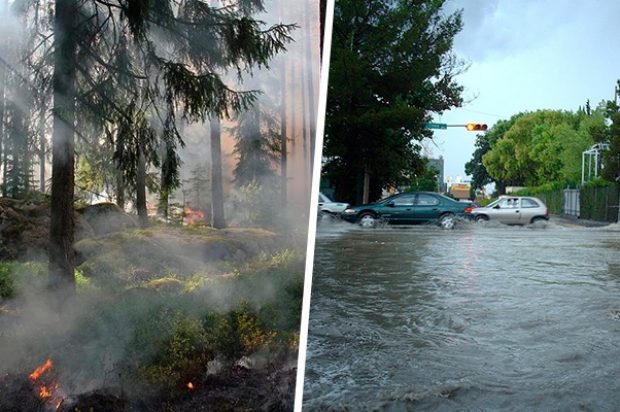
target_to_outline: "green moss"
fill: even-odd
[[[144,287],[149,288],[155,290],[159,292],[168,293],[177,293],[183,290],[184,286],[183,282],[176,278],[172,277],[165,277],[161,278],[155,279],[144,284]]]
[[[78,268],[79,269],[75,269],[75,276],[76,286],[78,290],[94,290],[95,288],[94,283],[93,285],[92,279],[89,278],[84,275],[83,271]]]

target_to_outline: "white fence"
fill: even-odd
[[[563,193],[564,197],[563,210],[564,214],[579,217],[580,215],[580,189],[564,189]]]

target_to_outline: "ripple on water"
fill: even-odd
[[[568,228],[550,224],[540,229],[467,225],[453,231],[443,231],[433,227],[416,227],[405,229],[382,228],[377,230],[339,229],[324,237],[317,233],[306,369],[304,410],[487,410],[612,410],[620,401],[616,376],[620,368],[620,303],[620,256],[616,230]]]

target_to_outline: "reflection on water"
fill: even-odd
[[[318,227],[317,233],[305,381],[304,410],[376,410],[381,411],[422,410],[616,410],[620,402],[620,386],[616,378],[620,370],[620,232],[617,227],[595,228],[566,227],[550,223],[544,228],[464,225],[450,232],[431,226],[365,230],[344,223]]]

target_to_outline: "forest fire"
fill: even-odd
[[[185,207],[183,214],[183,223],[187,225],[191,225],[200,223],[204,223],[205,219],[205,214],[203,211],[192,209],[189,207]]]
[[[40,399],[51,407],[55,412],[62,405],[64,398],[60,391],[60,386],[52,370],[53,366],[53,362],[51,359],[47,359],[44,363],[36,368],[33,372],[29,374],[29,378],[33,385],[35,391]]]

